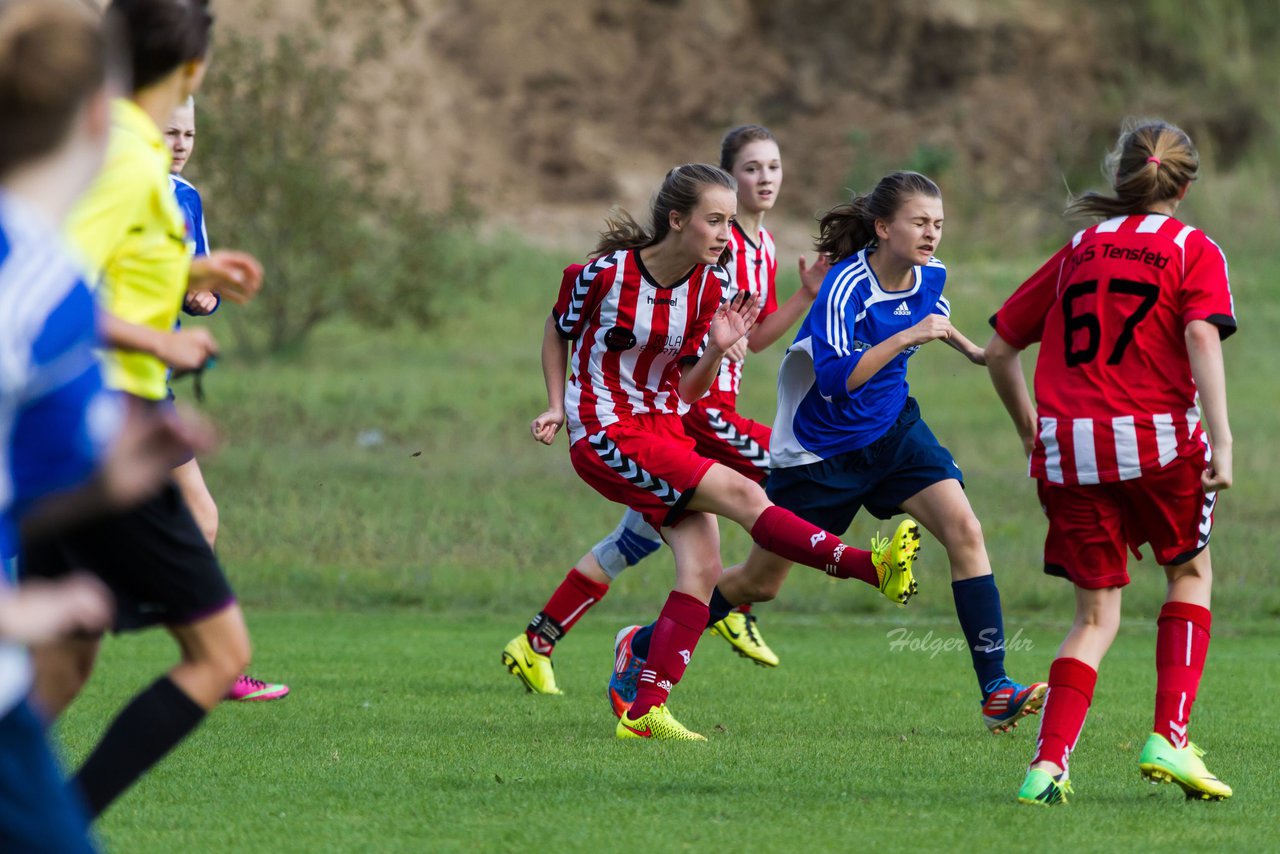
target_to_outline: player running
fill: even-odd
[[[180,175],[194,151],[196,139],[195,98],[188,98],[171,116],[164,130],[164,138],[172,156],[169,179],[187,227],[187,234],[194,258],[207,256],[209,251],[208,235],[205,223],[202,198],[197,188]],[[215,547],[219,521],[218,510],[196,458],[192,456],[173,470],[173,478],[210,547]],[[270,683],[241,673],[227,695],[227,699],[248,702],[273,700],[285,697],[289,692],[288,686],[281,683]],[[215,291],[197,290],[184,295],[183,312],[193,316],[208,316],[218,309],[221,299]]]
[[[1071,203],[1066,213],[1099,216],[1103,221],[1080,232],[1017,290],[991,320],[996,332],[986,350],[991,378],[1019,433],[1049,522],[1045,548],[1045,573],[1067,577],[1075,584],[1076,618],[1050,668],[1048,697],[1033,760],[1017,797],[1022,804],[1064,804],[1071,789],[1067,766],[1091,704],[1099,665],[1120,626],[1122,588],[1129,583],[1126,550],[1149,543],[1168,580],[1167,596],[1157,621],[1155,723],[1138,761],[1141,775],[1152,782],[1175,782],[1191,798],[1221,800],[1233,790],[1208,771],[1187,731],[1210,640],[1212,571],[1208,545],[1217,493],[1232,485],[1232,435],[1228,420],[1221,342],[1236,329],[1225,256],[1207,235],[1173,217],[1198,172],[1198,153],[1181,129],[1160,121],[1128,122],[1106,163],[1115,194],[1088,193]],[[1020,367],[1020,350],[1040,342],[1034,377],[1036,404],[1032,405]],[[1214,444],[1210,453],[1201,418]]]
[[[724,268],[730,277],[725,291],[729,296],[741,290],[754,294],[760,310],[755,327],[727,353],[707,395],[692,404],[683,418],[684,430],[694,441],[697,452],[762,484],[768,475],[770,427],[741,415],[736,409],[746,351],[759,352],[775,343],[803,314],[814,299],[829,266],[823,255],[810,267],[803,256],[799,259],[800,288],[779,306],[776,291],[777,258],[773,236],[763,226],[765,214],[774,207],[784,177],[778,142],[769,130],[756,124],[730,128],[721,141],[720,166],[737,180],[738,212],[731,231],[732,259]],[[607,593],[610,584],[623,571],[659,549],[663,540],[638,512],[627,509],[617,528],[581,557],[523,633],[510,640],[502,654],[503,664],[534,693],[560,694],[551,659],[556,643]],[[762,638],[755,615],[746,604],[711,627],[740,654],[766,667],[777,666],[779,659]]]
[[[1019,718],[1040,708],[1046,684],[1021,685],[1007,677],[1004,666],[1004,628],[999,596],[978,521],[963,491],[961,470],[923,420],[906,381],[907,360],[923,345],[939,338],[979,365],[984,352],[951,325],[949,303],[942,295],[947,270],[934,256],[942,235],[943,209],[940,190],[929,178],[914,172],[897,172],[884,177],[872,192],[830,211],[821,219],[818,250],[832,260],[832,269],[780,367],[778,411],[772,435],[772,472],[766,486],[770,500],[823,529],[844,532],[862,506],[880,520],[905,512],[914,517],[944,545],[950,562],[953,598],[978,681],[984,723],[995,734],[1015,727]],[[738,604],[774,599],[790,570],[791,560],[756,546],[744,564],[726,571],[711,599],[712,619]],[[636,676],[651,653],[651,627],[624,629],[615,641],[615,669],[608,688],[615,713],[626,708],[635,694]],[[873,548],[914,549],[919,538],[915,522],[904,519],[890,540],[873,542]],[[903,604],[915,591],[914,584],[896,599]]]
[[[170,156],[159,127],[202,81],[212,22],[205,0],[114,0],[105,13],[129,38],[133,91],[111,106],[112,133],[105,168],[69,217],[72,240],[100,279],[101,328],[106,342],[107,385],[121,392],[131,411],[153,413],[165,405],[167,368],[199,369],[217,349],[206,329],[173,331],[179,305],[188,290],[215,290],[236,301],[250,300],[261,285],[261,268],[250,255],[223,250],[193,262],[186,248],[184,223],[168,182]],[[117,630],[163,624],[179,646],[180,662],[131,700],[108,727],[75,778],[93,817],[99,814],[149,768],[186,737],[225,695],[249,661],[249,636],[230,584],[172,481],[158,495],[129,511],[24,548],[19,571],[30,577],[58,578],[77,568],[87,568],[107,583],[117,598]],[[91,672],[101,639],[85,636],[55,642],[36,651],[37,695],[46,712],[56,717],[76,696]]]
[[[530,424],[534,438],[548,445],[568,420],[573,465],[580,477],[605,497],[630,507],[661,533],[675,557],[676,583],[655,625],[648,663],[637,677],[639,687],[630,712],[622,715],[615,730],[619,738],[705,739],[677,722],[665,705],[670,690],[680,679],[708,622],[708,598],[721,573],[717,514],[739,523],[761,547],[838,576],[886,576],[889,586],[908,587],[913,553],[879,556],[879,570],[870,552],[849,548],[832,535],[771,504],[756,481],[698,454],[679,417],[712,386],[726,352],[749,331],[759,316],[754,293],[740,292],[724,302],[725,270],[737,200],[734,177],[712,165],[692,164],[671,169],[655,199],[649,231],[626,215],[610,220],[592,261],[582,269],[566,271],[555,307],[546,323],[541,354],[549,407]]]

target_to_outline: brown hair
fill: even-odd
[[[837,206],[821,217],[816,246],[819,252],[827,255],[833,263],[852,256],[862,249],[876,242],[875,221],[891,221],[901,206],[912,196],[921,195],[941,199],[941,191],[935,182],[920,173],[907,171],[898,171],[885,176],[869,194],[855,195],[849,203]]]
[[[1116,145],[1104,160],[1103,172],[1115,191],[1114,197],[1092,191],[1072,200],[1064,213],[1109,217],[1138,213],[1149,209],[1154,205],[1177,197],[1182,188],[1197,178],[1199,166],[1198,152],[1187,134],[1175,125],[1159,120],[1130,119],[1125,122]]]
[[[208,51],[213,22],[208,6],[209,0],[113,0],[106,12],[107,19],[117,21],[128,40],[133,90],[138,91],[162,79],[185,63],[205,57]]]
[[[720,168],[730,173],[735,165],[736,158],[743,147],[752,142],[764,140],[770,140],[776,143],[776,139],[770,130],[760,125],[748,124],[734,127],[727,131],[721,142]]]
[[[87,5],[69,0],[16,0],[0,3],[0,129],[0,175],[29,160],[48,154],[64,141],[81,106],[105,84],[115,53],[99,18]]]
[[[710,164],[686,164],[674,168],[668,172],[653,202],[651,229],[645,229],[624,210],[606,219],[606,229],[602,231],[594,255],[604,255],[620,250],[645,248],[663,241],[670,229],[670,213],[674,211],[687,216],[696,206],[705,187],[719,186],[737,193],[737,181],[725,171]],[[718,262],[722,265],[729,261],[730,251],[727,246]]]

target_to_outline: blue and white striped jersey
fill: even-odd
[[[120,423],[121,402],[103,387],[103,377],[95,351],[98,344],[93,296],[53,229],[42,222],[42,215],[10,195],[0,194],[0,553],[12,553],[16,544],[16,521],[38,498],[82,484],[93,472]]]
[[[917,348],[910,348],[896,356],[853,393],[847,390],[847,380],[865,351],[925,318],[930,312],[950,316],[950,306],[942,294],[946,276],[945,265],[933,258],[924,266],[914,268],[914,285],[906,291],[884,291],[868,263],[866,248],[831,268],[815,301],[783,359],[778,378],[778,408],[771,441],[771,466],[781,468],[809,464],[869,445],[890,430],[908,397],[907,361]]]

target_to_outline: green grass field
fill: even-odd
[[[1011,803],[1034,740],[1034,726],[994,739],[980,725],[971,671],[963,652],[891,652],[886,633],[901,624],[921,638],[958,635],[942,551],[928,536],[918,570],[923,592],[902,612],[865,590],[799,569],[761,618],[785,664],[771,673],[746,665],[709,637],[672,701],[680,718],[712,739],[704,746],[617,744],[602,691],[617,626],[654,617],[671,584],[671,559],[662,553],[625,577],[556,655],[565,698],[528,697],[497,661],[502,645],[523,626],[577,557],[615,524],[618,514],[573,475],[565,445],[537,447],[526,429],[545,401],[537,355],[541,329],[565,258],[507,250],[492,277],[444,292],[432,330],[325,327],[305,351],[266,364],[224,359],[204,384],[226,445],[204,468],[223,517],[219,550],[248,612],[255,639],[255,674],[290,682],[294,695],[277,704],[224,708],[112,810],[100,826],[113,850],[518,850],[541,844],[572,850],[739,845],[750,851],[976,848],[989,842],[1076,850],[1260,848],[1270,840],[1280,807],[1275,791],[1276,671],[1280,484],[1274,378],[1280,368],[1280,301],[1267,277],[1279,264],[1232,258],[1241,332],[1226,346],[1238,485],[1220,501],[1215,541],[1215,636],[1192,732],[1237,797],[1225,804],[1184,804],[1178,791],[1141,784],[1135,760],[1150,725],[1154,623],[1164,585],[1151,559],[1132,564],[1126,627],[1102,670],[1097,699],[1073,767],[1079,794],[1071,808],[1044,815]],[[1008,632],[1032,643],[1011,655],[1016,675],[1042,678],[1071,616],[1069,589],[1038,571],[1044,524],[1011,427],[983,372],[942,346],[925,348],[912,362],[912,387],[930,424],[964,469],[1002,589]],[[58,729],[69,758],[77,760],[122,701],[169,664],[173,647],[161,633],[112,640],[92,685]],[[1034,263],[952,263],[949,291],[959,327],[985,342],[985,319]],[[750,363],[743,410],[771,422],[777,349]],[[747,536],[725,528],[725,560],[746,554]],[[858,544],[876,532],[873,521],[858,519],[846,539]]]
[[[1265,845],[1280,817],[1274,786],[1274,753],[1259,744],[1280,725],[1272,703],[1257,703],[1257,662],[1274,658],[1275,626],[1254,622],[1218,630],[1195,719],[1195,735],[1210,750],[1209,765],[1237,789],[1226,803],[1188,803],[1174,786],[1150,787],[1137,774],[1137,756],[1150,727],[1154,628],[1144,624],[1125,629],[1103,668],[1097,699],[1072,767],[1078,794],[1069,808],[1050,812],[1017,806],[1012,800],[1034,742],[1034,722],[1002,737],[989,736],[980,722],[971,670],[965,652],[891,651],[886,635],[905,616],[885,606],[881,615],[863,617],[772,615],[768,629],[784,664],[768,672],[734,656],[721,640],[707,635],[672,703],[680,718],[709,736],[706,745],[617,742],[604,691],[618,617],[590,615],[556,655],[565,697],[529,696],[498,662],[500,648],[521,626],[524,615],[268,612],[254,618],[261,672],[288,674],[297,692],[278,704],[227,707],[112,809],[102,824],[106,843],[120,851],[294,850],[299,851],[516,851],[539,845],[574,851],[741,846],[746,851],[976,850],[994,837],[1034,839],[1034,847],[1065,850],[1253,850]],[[68,716],[61,733],[72,754],[86,749],[111,710],[166,664],[168,641],[154,634],[108,644],[100,677]],[[1013,619],[1023,643],[1009,658],[1019,673],[1044,673],[1065,626]],[[905,618],[914,638],[957,636],[954,620]]]

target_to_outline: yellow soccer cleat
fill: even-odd
[[[1151,733],[1140,756],[1140,770],[1142,777],[1153,784],[1174,783],[1183,789],[1188,799],[1213,800],[1223,800],[1232,796],[1232,789],[1207,770],[1202,760],[1204,751],[1189,741],[1184,748],[1176,748],[1160,734]]]
[[[759,631],[757,618],[752,614],[745,614],[736,610],[730,612],[726,617],[716,622],[711,628],[711,632],[725,639],[740,656],[747,658],[762,666],[775,668],[780,662],[779,658],[764,641]]]
[[[1067,795],[1073,793],[1070,782],[1065,776],[1059,781],[1046,771],[1038,769],[1029,770],[1017,795],[1018,802],[1025,805],[1047,806],[1064,805],[1068,803]]]
[[[553,665],[550,656],[540,654],[533,650],[526,635],[522,632],[505,646],[501,660],[510,673],[520,678],[529,692],[554,695],[562,694],[556,683]]]
[[[624,712],[619,719],[616,729],[616,736],[621,739],[629,739],[633,738],[690,741],[706,741],[705,737],[686,728],[675,719],[664,704],[653,707],[645,714],[633,720],[629,716],[629,712]]]
[[[899,605],[905,605],[913,595],[918,593],[918,585],[912,573],[912,566],[920,549],[920,536],[917,524],[912,519],[905,519],[897,528],[891,539],[873,538],[871,542],[872,560],[875,565],[881,593]]]

